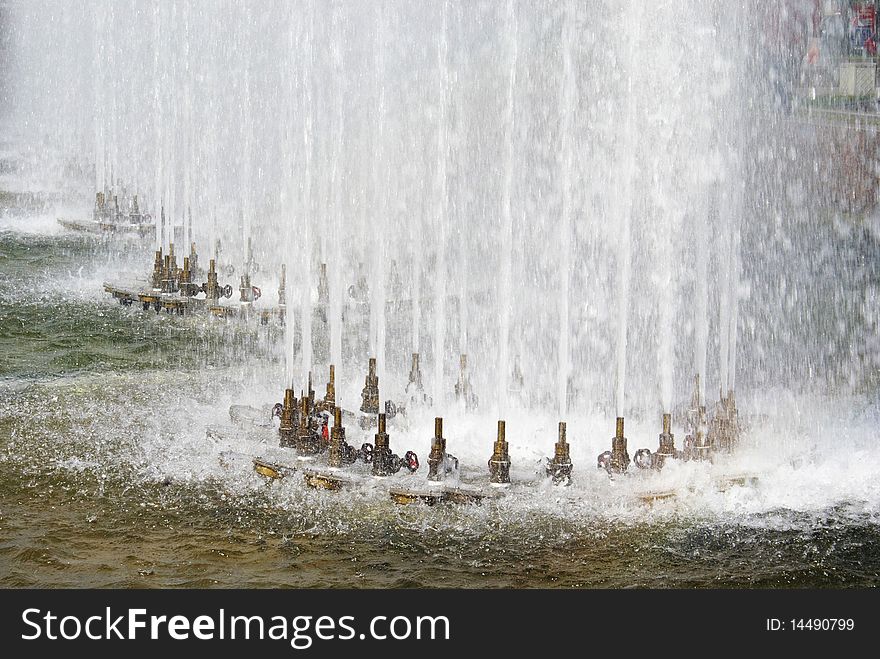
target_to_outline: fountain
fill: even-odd
[[[556,520],[576,534],[614,515],[653,522],[640,504],[674,499],[724,520],[762,508],[756,497],[725,495],[729,487],[749,486],[751,472],[785,481],[777,466],[803,467],[803,427],[819,448],[830,433],[809,397],[828,396],[845,412],[872,419],[876,379],[876,217],[857,216],[843,175],[833,191],[822,188],[833,143],[864,151],[869,181],[874,128],[856,119],[833,140],[816,108],[784,116],[763,107],[759,27],[738,3],[673,1],[652,7],[650,31],[636,2],[358,3],[228,4],[211,16],[181,2],[157,3],[142,11],[129,2],[66,5],[58,24],[40,21],[40,3],[12,3],[21,58],[9,64],[17,86],[9,108],[37,171],[53,171],[49,154],[82,163],[77,202],[58,206],[101,240],[64,231],[50,254],[60,264],[45,299],[33,292],[44,276],[30,263],[7,296],[27,331],[44,321],[25,318],[29,307],[59,309],[46,324],[93,315],[82,343],[131,334],[127,344],[57,359],[71,375],[101,373],[95,364],[135,363],[151,375],[121,388],[119,416],[149,427],[126,429],[145,465],[137,474],[190,473],[236,495],[269,479],[266,510],[296,506],[319,527],[365,529],[344,507],[366,507],[369,519],[388,514],[387,497],[417,506],[399,517],[425,522],[418,504],[485,503],[485,511],[453,513],[461,526],[499,522],[524,536],[519,519]],[[325,491],[358,487],[356,495],[318,505],[299,479]],[[161,399],[165,391],[180,392],[160,419],[136,401]],[[104,279],[105,300],[81,304]],[[191,457],[204,471],[179,467]]]

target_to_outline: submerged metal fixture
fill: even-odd
[[[345,429],[342,424],[342,412],[341,408],[334,409],[334,424],[330,433],[330,437],[328,449],[328,465],[332,468],[339,468],[354,463],[357,459],[359,452],[345,441]]]
[[[598,458],[598,466],[604,469],[610,473],[624,473],[627,469],[630,462],[630,458],[627,449],[627,440],[624,434],[624,417],[617,417],[616,422],[616,431],[615,435],[612,439],[612,450],[600,454]]]
[[[445,479],[446,475],[455,471],[458,469],[458,459],[452,455],[446,452],[446,440],[443,436],[443,421],[441,417],[435,417],[435,430],[428,459],[429,471],[427,477],[429,481],[437,482],[441,482]]]
[[[254,469],[257,473],[270,479],[281,479],[288,475],[295,473],[295,469],[291,467],[266,460],[255,456],[252,461]]]
[[[499,485],[510,483],[510,460],[508,443],[505,438],[505,420],[498,420],[497,435],[494,443],[493,452],[488,462],[491,483]]]
[[[467,358],[467,354],[461,354],[460,359],[459,378],[454,387],[456,399],[463,402],[467,410],[473,410],[477,404],[477,398],[473,393],[468,372]]]
[[[297,399],[295,398],[293,389],[285,388],[284,400],[281,405],[280,416],[280,426],[279,430],[280,440],[280,446],[285,447],[296,447],[296,430],[298,425],[297,409]]]
[[[570,457],[569,445],[567,442],[567,437],[566,422],[559,422],[558,436],[558,440],[555,445],[554,455],[552,459],[548,460],[546,467],[546,473],[552,479],[555,484],[562,484],[566,485],[570,484],[570,480],[573,467]]]
[[[369,358],[369,368],[368,373],[365,379],[365,385],[362,391],[362,404],[360,409],[363,413],[374,415],[379,413],[379,400],[378,377],[376,373],[376,358]]]
[[[329,287],[327,273],[327,263],[320,263],[320,271],[318,285],[318,303],[322,305],[329,305]]]

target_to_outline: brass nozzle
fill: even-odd
[[[338,407],[334,409],[334,427],[342,427],[342,409]]]
[[[442,417],[435,417],[435,435],[431,443],[431,449],[428,458],[429,471],[427,477],[429,481],[440,482],[445,478],[447,466],[446,443],[442,435]]]
[[[506,484],[510,482],[510,459],[508,449],[508,445],[505,439],[505,420],[498,420],[497,438],[494,444],[493,451],[488,463],[490,478],[490,482],[497,484]]]
[[[329,379],[327,384],[324,402],[329,405],[335,406],[335,365],[330,365]]]
[[[549,460],[546,466],[546,472],[552,479],[555,484],[569,484],[573,467],[570,457],[569,446],[566,440],[567,433],[565,422],[559,422],[558,439],[555,445],[553,458]]]
[[[379,413],[378,418],[378,434],[382,434],[386,433],[386,413]]]
[[[376,374],[376,358],[369,358],[369,375],[373,378]]]
[[[563,464],[570,464],[569,447],[567,443],[567,437],[566,422],[559,422],[559,427],[558,440],[555,446],[554,457],[554,461],[557,467]]]
[[[627,451],[627,440],[624,434],[624,417],[617,417],[616,422],[616,433],[612,440],[612,446],[610,464],[611,471],[615,473],[621,473],[625,472],[630,462],[629,455]]]
[[[291,447],[295,445],[294,440],[294,436],[297,400],[295,398],[293,389],[287,388],[284,393],[284,400],[282,406],[280,425],[280,429],[281,447]]]
[[[671,434],[671,413],[663,413],[662,418],[662,430],[663,434]]]
[[[300,408],[300,427],[305,428],[308,423],[308,399],[306,395],[301,395]]]

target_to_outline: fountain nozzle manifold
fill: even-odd
[[[652,453],[649,449],[643,448],[637,450],[634,456],[633,461],[636,466],[642,469],[661,469],[667,460],[672,459],[677,459],[683,456],[681,452],[677,451],[674,446],[674,436],[671,430],[671,413],[663,413],[662,418],[662,431],[659,437],[659,447],[657,453]]]
[[[498,420],[497,437],[494,443],[493,452],[488,462],[491,483],[499,485],[510,483],[510,468],[511,464],[510,460],[508,443],[505,438],[505,421]]]
[[[358,451],[352,446],[347,443],[345,439],[345,429],[342,424],[342,410],[338,407],[334,409],[334,424],[330,434],[330,438],[328,450],[328,465],[332,468],[337,468],[354,463],[358,457]]]
[[[570,480],[573,467],[570,457],[570,453],[565,422],[559,422],[558,439],[555,445],[555,449],[553,458],[548,460],[545,468],[548,476],[552,479],[555,484],[562,484],[566,485],[570,484]]]
[[[442,482],[448,474],[455,472],[458,468],[458,459],[452,455],[446,452],[446,439],[442,436],[443,432],[443,421],[441,417],[435,417],[435,431],[428,460],[429,470],[427,477],[429,481],[438,482]]]
[[[598,464],[599,468],[603,468],[610,473],[624,473],[628,468],[630,461],[629,455],[627,451],[627,440],[624,434],[624,417],[617,417],[616,422],[616,431],[615,435],[612,439],[612,450],[604,452],[598,456]]]
[[[411,474],[419,469],[419,460],[414,451],[407,451],[403,459],[393,453],[390,447],[390,439],[386,429],[386,414],[381,412],[378,416],[378,431],[375,435],[375,443],[372,445],[368,443],[363,444],[359,453],[364,462],[372,463],[372,474],[377,477],[384,477],[398,472],[402,467],[406,467]]]
[[[700,377],[698,373],[695,377],[695,385],[690,408],[687,413],[688,433],[685,438],[683,455],[687,460],[711,460],[711,451],[712,447],[706,429],[706,408],[702,401],[700,390]]]
[[[297,414],[298,410],[297,403],[293,389],[287,388],[285,391],[283,403],[276,404],[272,413],[280,417],[280,425],[279,429],[280,443],[280,447],[285,447],[292,448],[296,446],[296,430],[299,424]]]
[[[362,391],[362,403],[360,410],[367,414],[379,414],[379,383],[376,368],[376,358],[369,358],[369,368],[368,373],[365,379],[365,385]]]

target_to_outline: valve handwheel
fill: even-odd
[[[418,470],[419,466],[420,466],[418,457],[416,453],[412,451],[407,451],[404,457],[404,461],[407,468],[411,473],[413,473]]]
[[[231,285],[227,283],[222,289],[222,291],[223,297],[227,298],[231,298],[233,290]]]

